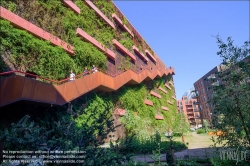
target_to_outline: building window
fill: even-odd
[[[204,96],[204,101],[206,101],[206,96]]]
[[[204,94],[204,87],[202,90],[202,94]]]
[[[200,105],[200,110],[202,110],[202,105]]]
[[[208,91],[209,89],[207,86],[206,90]]]
[[[201,86],[203,85],[202,81],[200,82]]]
[[[182,102],[180,102],[180,105],[182,105]]]

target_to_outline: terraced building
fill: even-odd
[[[167,67],[116,6],[111,1],[87,0],[34,0],[30,1],[22,0],[3,0],[0,9],[0,38],[1,42],[0,75],[0,104],[1,124],[6,124],[16,120],[26,114],[34,114],[34,111],[62,109],[69,113],[75,112],[82,109],[90,109],[95,104],[101,107],[102,103],[109,102],[112,106],[112,114],[116,125],[122,124],[120,116],[130,114],[142,122],[148,119],[148,131],[153,132],[156,128],[161,131],[172,130],[177,126],[179,118],[178,114],[173,77],[175,72],[173,67]],[[126,128],[126,120],[117,131],[114,137],[122,137]],[[83,74],[85,67],[90,70],[93,65],[97,66],[99,71],[94,73]],[[70,69],[76,74],[75,81],[69,81]]]

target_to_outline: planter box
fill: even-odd
[[[77,5],[76,7],[76,3],[75,5],[71,0],[63,0],[63,3],[70,8],[75,12],[78,14],[80,14],[80,9]]]
[[[172,102],[168,100],[167,102],[172,105],[174,104]]]
[[[163,120],[164,118],[164,117],[160,115],[156,115],[155,118],[155,119],[159,120]]]
[[[161,106],[162,109],[168,111],[170,110],[166,107],[164,106],[163,106]]]
[[[150,58],[152,60],[156,63],[157,62],[154,56],[147,50],[145,50],[145,52]]]
[[[147,105],[153,106],[153,102],[149,100],[144,100],[144,103]]]
[[[120,43],[115,39],[112,40],[112,41],[115,46],[119,48],[117,49],[119,49],[128,56],[134,61],[136,60],[136,57],[130,52],[128,52],[130,51],[126,49],[128,48],[126,48]]]
[[[79,28],[77,28],[76,33],[77,35],[81,37],[85,40],[86,40],[91,43],[100,50],[106,53],[106,55],[110,58],[114,60],[116,57],[115,53],[110,50],[106,48],[99,42],[91,36],[86,33],[86,32]]]
[[[123,23],[118,16],[114,13],[113,12],[112,16],[115,21],[118,22],[119,25],[123,27],[123,29],[124,29],[133,37],[134,37],[134,33],[133,35],[132,31],[130,31],[130,29],[125,25]]]
[[[164,92],[165,93],[166,93],[168,92],[164,89],[160,87],[158,89]]]
[[[138,56],[139,54],[146,62],[150,61],[148,59],[143,53],[139,52],[139,49],[135,46],[132,47],[135,52],[137,52]]]
[[[170,87],[166,82],[165,86],[170,90],[172,89]]]
[[[109,25],[114,29],[115,29],[115,26],[112,21],[109,20],[96,6],[89,0],[85,0],[85,4],[86,2],[88,6],[94,10],[97,14],[98,15]]]
[[[118,108],[114,111],[114,115],[117,115],[124,116],[126,112],[126,110]]]
[[[0,17],[9,21],[14,25],[19,28],[27,31],[33,35],[41,39],[45,40],[50,41],[53,45],[61,47],[70,54],[73,55],[74,55],[74,47],[68,44],[64,41],[53,35],[49,33],[28,21],[17,15],[6,9],[1,6],[0,7]]]
[[[150,94],[158,98],[161,98],[161,95],[160,95],[155,92],[151,91]]]
[[[178,100],[173,96],[171,97],[176,100]]]

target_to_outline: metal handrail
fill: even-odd
[[[13,70],[13,71],[4,72],[0,73],[0,76],[14,73],[19,73],[31,76],[35,78],[39,78],[43,80],[49,81],[51,83],[59,84],[63,82],[69,81],[70,79],[71,78],[67,78],[59,81],[46,78],[38,75],[32,74],[28,72],[25,72],[17,70]],[[72,78],[76,78],[80,76],[88,73],[89,74],[92,72],[84,72],[82,73],[77,75]]]
[[[34,77],[35,78],[37,78],[48,81],[51,83],[57,84],[57,85],[65,82],[70,80],[70,78],[68,78],[61,80],[57,81],[59,80],[54,80],[43,77],[38,75],[32,74],[28,72],[25,72],[17,70],[13,70],[13,71],[4,72],[0,73],[0,77],[1,76],[14,73],[19,73]],[[112,77],[115,77],[127,71],[129,70],[125,70],[122,72],[114,74],[111,74],[105,71],[101,70],[97,68],[97,70],[103,73]],[[84,72],[80,74],[74,76],[73,78],[82,77],[86,74],[90,74],[94,72]],[[131,70],[137,74],[139,74],[143,71],[147,69],[148,68],[144,68],[138,72],[133,70],[134,69],[128,69]],[[155,69],[150,71],[153,71],[157,69],[155,68],[153,68]]]

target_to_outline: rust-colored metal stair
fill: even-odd
[[[0,78],[0,107],[2,107],[15,102],[23,100],[50,104],[57,105],[63,105],[95,89],[103,91],[114,91],[118,89],[122,86],[126,84],[138,84],[145,80],[152,80],[157,77],[162,77],[163,75],[174,74],[174,68],[165,68],[161,70],[156,69],[152,71],[147,69],[143,70],[139,73],[137,73],[131,70],[126,71],[114,77],[100,72],[93,73],[70,82],[65,83],[60,85],[55,85],[37,80],[27,77],[16,75]]]

